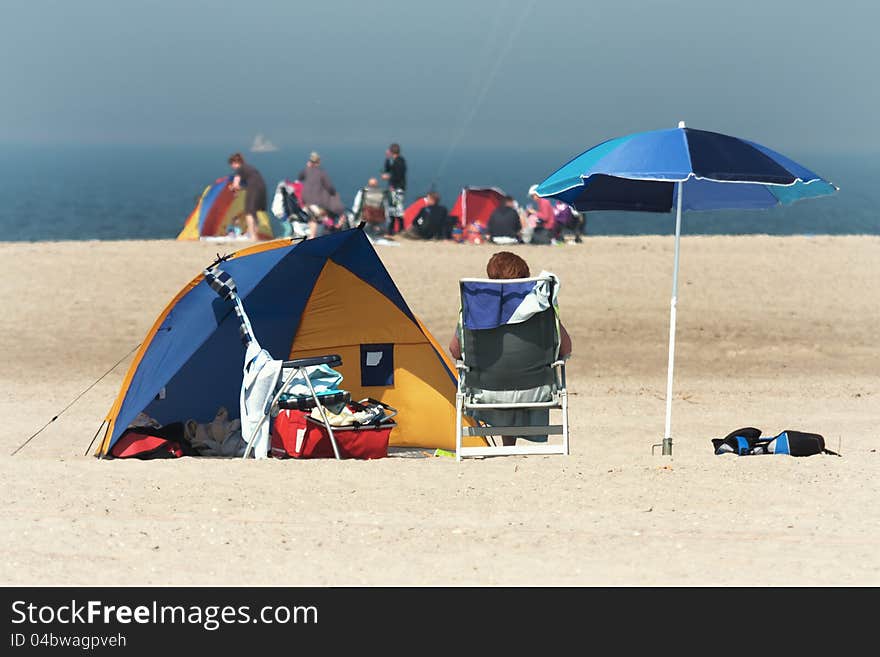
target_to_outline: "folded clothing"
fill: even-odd
[[[384,407],[380,405],[370,406],[364,407],[360,410],[352,410],[352,408],[346,405],[341,408],[337,413],[325,407],[325,413],[327,417],[327,421],[330,425],[335,427],[350,426],[361,426],[380,423],[386,416]],[[310,414],[310,417],[320,422],[324,422],[319,408],[313,408]]]
[[[199,423],[194,420],[188,420],[184,425],[184,438],[200,456],[242,456],[247,445],[242,436],[241,423],[239,419],[230,420],[226,407],[220,407],[214,419],[208,423]]]

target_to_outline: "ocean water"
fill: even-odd
[[[0,165],[0,177],[5,193],[0,208],[0,241],[159,239],[174,238],[206,185],[229,172],[226,162],[230,148],[197,146],[13,146],[5,146]],[[687,213],[683,226],[684,234],[880,234],[880,157],[871,155],[790,153],[795,158],[841,187],[837,195],[770,210]],[[443,168],[444,150],[404,148],[409,168],[409,195],[410,199],[434,187],[450,208],[460,187],[468,184],[500,187],[524,203],[528,188],[577,153],[579,149],[518,150],[514,147],[494,150],[457,150]],[[381,169],[385,144],[375,147],[329,147],[321,150],[324,165],[347,204],[351,203],[356,190]],[[668,234],[673,230],[674,216],[664,214],[603,212],[588,214],[588,234],[609,235]],[[310,148],[303,147],[246,156],[263,174],[271,194],[277,181],[298,174]]]

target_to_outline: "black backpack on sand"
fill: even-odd
[[[739,455],[784,454],[794,456],[809,456],[822,453],[836,456],[840,455],[826,448],[824,437],[819,434],[790,430],[786,430],[773,437],[761,437],[761,430],[753,427],[745,427],[732,432],[722,439],[711,439],[716,455],[731,453]]]

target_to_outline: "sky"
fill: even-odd
[[[784,0],[641,0],[445,0],[438,2],[383,0],[250,0],[236,3],[219,0],[0,0],[0,74],[6,93],[0,108],[0,144],[203,144],[248,143],[258,131],[280,146],[402,143],[437,148],[556,148],[570,143],[585,148],[610,137],[636,131],[675,126],[680,119],[695,127],[738,135],[797,152],[880,152],[878,63],[880,3],[854,0],[825,3]]]

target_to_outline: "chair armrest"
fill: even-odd
[[[282,367],[287,369],[308,367],[320,365],[337,366],[342,364],[342,357],[336,354],[295,359],[283,362]]]
[[[555,370],[558,387],[564,390],[567,385],[565,369],[565,362],[568,357],[558,360],[551,364],[551,368]]]

